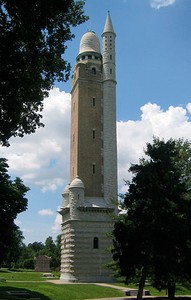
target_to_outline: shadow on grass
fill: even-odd
[[[32,300],[32,299],[39,300],[51,300],[50,298],[41,293],[29,290],[30,289],[22,288],[17,288],[9,286],[4,286],[0,287],[0,299],[20,300],[23,299],[23,300],[27,299]],[[9,292],[13,292],[14,290],[15,294],[7,293]],[[26,297],[23,296],[26,295]],[[20,296],[19,294],[20,292]]]

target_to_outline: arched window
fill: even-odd
[[[96,136],[96,132],[94,128],[92,131],[92,137],[94,140]]]
[[[94,67],[92,67],[92,74],[94,74],[95,76],[96,72],[96,68]]]
[[[93,242],[93,247],[94,249],[98,249],[99,247],[99,239],[96,237],[94,237]]]
[[[96,166],[94,162],[92,165],[92,173],[95,174],[96,172]]]

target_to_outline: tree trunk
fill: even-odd
[[[144,287],[145,285],[145,283],[147,273],[145,265],[142,270],[141,278],[140,279],[138,292],[137,296],[137,300],[142,300]]]
[[[168,281],[168,298],[171,300],[175,299],[175,282],[174,281],[170,281],[169,283]]]

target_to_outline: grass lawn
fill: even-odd
[[[62,299],[71,300],[90,299],[112,297],[122,297],[123,293],[119,291],[112,288],[103,287],[91,284],[69,284],[57,285],[52,283],[44,282],[35,282],[37,283],[31,282],[17,282],[12,283],[9,282],[5,283],[1,283],[0,288],[0,299],[4,299],[5,291],[17,290],[28,291],[31,295],[31,297],[38,297],[42,300],[64,300]]]
[[[100,286],[92,284],[63,284],[61,285],[48,282],[46,278],[42,277],[43,273],[31,271],[26,271],[22,270],[18,271],[11,271],[4,269],[0,269],[0,277],[7,280],[4,282],[0,282],[0,299],[11,299],[18,300],[22,297],[12,297],[7,295],[4,291],[25,291],[30,293],[31,297],[38,298],[42,300],[80,300],[113,297],[114,299],[117,297],[122,297],[124,296],[123,292],[113,288]],[[146,285],[145,289],[150,291],[152,296],[166,296],[166,291],[164,290],[160,292],[155,289],[150,285]],[[178,285],[176,291],[176,295],[191,295],[191,289]],[[123,282],[119,282],[114,284],[116,285],[128,288],[132,288],[136,289],[139,288],[135,285],[130,285],[126,286]],[[56,277],[53,278],[58,280],[58,272]]]
[[[19,271],[21,272],[14,271],[0,270],[0,278],[6,279],[6,282],[0,282],[0,299],[20,299],[22,298],[6,296],[5,291],[25,291],[30,293],[31,297],[39,298],[42,300],[73,300],[90,299],[112,297],[121,297],[125,295],[122,292],[112,288],[99,286],[92,284],[67,284],[59,285],[51,283],[46,281],[46,278],[42,278],[42,273],[36,272],[29,272]]]
[[[5,269],[0,269],[0,278],[3,278],[9,281],[44,281],[48,279],[50,279],[42,276],[43,272],[36,272],[28,270],[27,271],[23,270],[15,270],[17,271],[12,270],[12,271]],[[53,272],[54,276],[54,280],[55,279],[59,278],[58,272],[57,274]]]

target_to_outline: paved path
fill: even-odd
[[[116,289],[122,291],[124,294],[125,296],[125,291],[129,290],[127,289],[129,288],[123,288],[125,287],[110,284],[104,283],[94,283],[97,285],[107,287]],[[112,297],[113,298],[106,298],[92,299],[95,300],[125,300],[129,298],[130,297],[126,297],[124,296],[125,297],[120,297],[116,298]],[[85,299],[88,300],[90,299]]]
[[[111,282],[111,284],[107,283],[109,284],[105,283],[92,283],[90,282],[86,283],[78,282],[80,283],[76,282],[72,283],[73,282],[65,282],[61,280],[52,279],[54,280],[49,279],[51,280],[47,280],[47,282],[50,282],[56,284],[92,284],[101,286],[113,288],[124,291],[130,290],[134,290],[133,289],[129,289],[125,287],[112,284]]]

